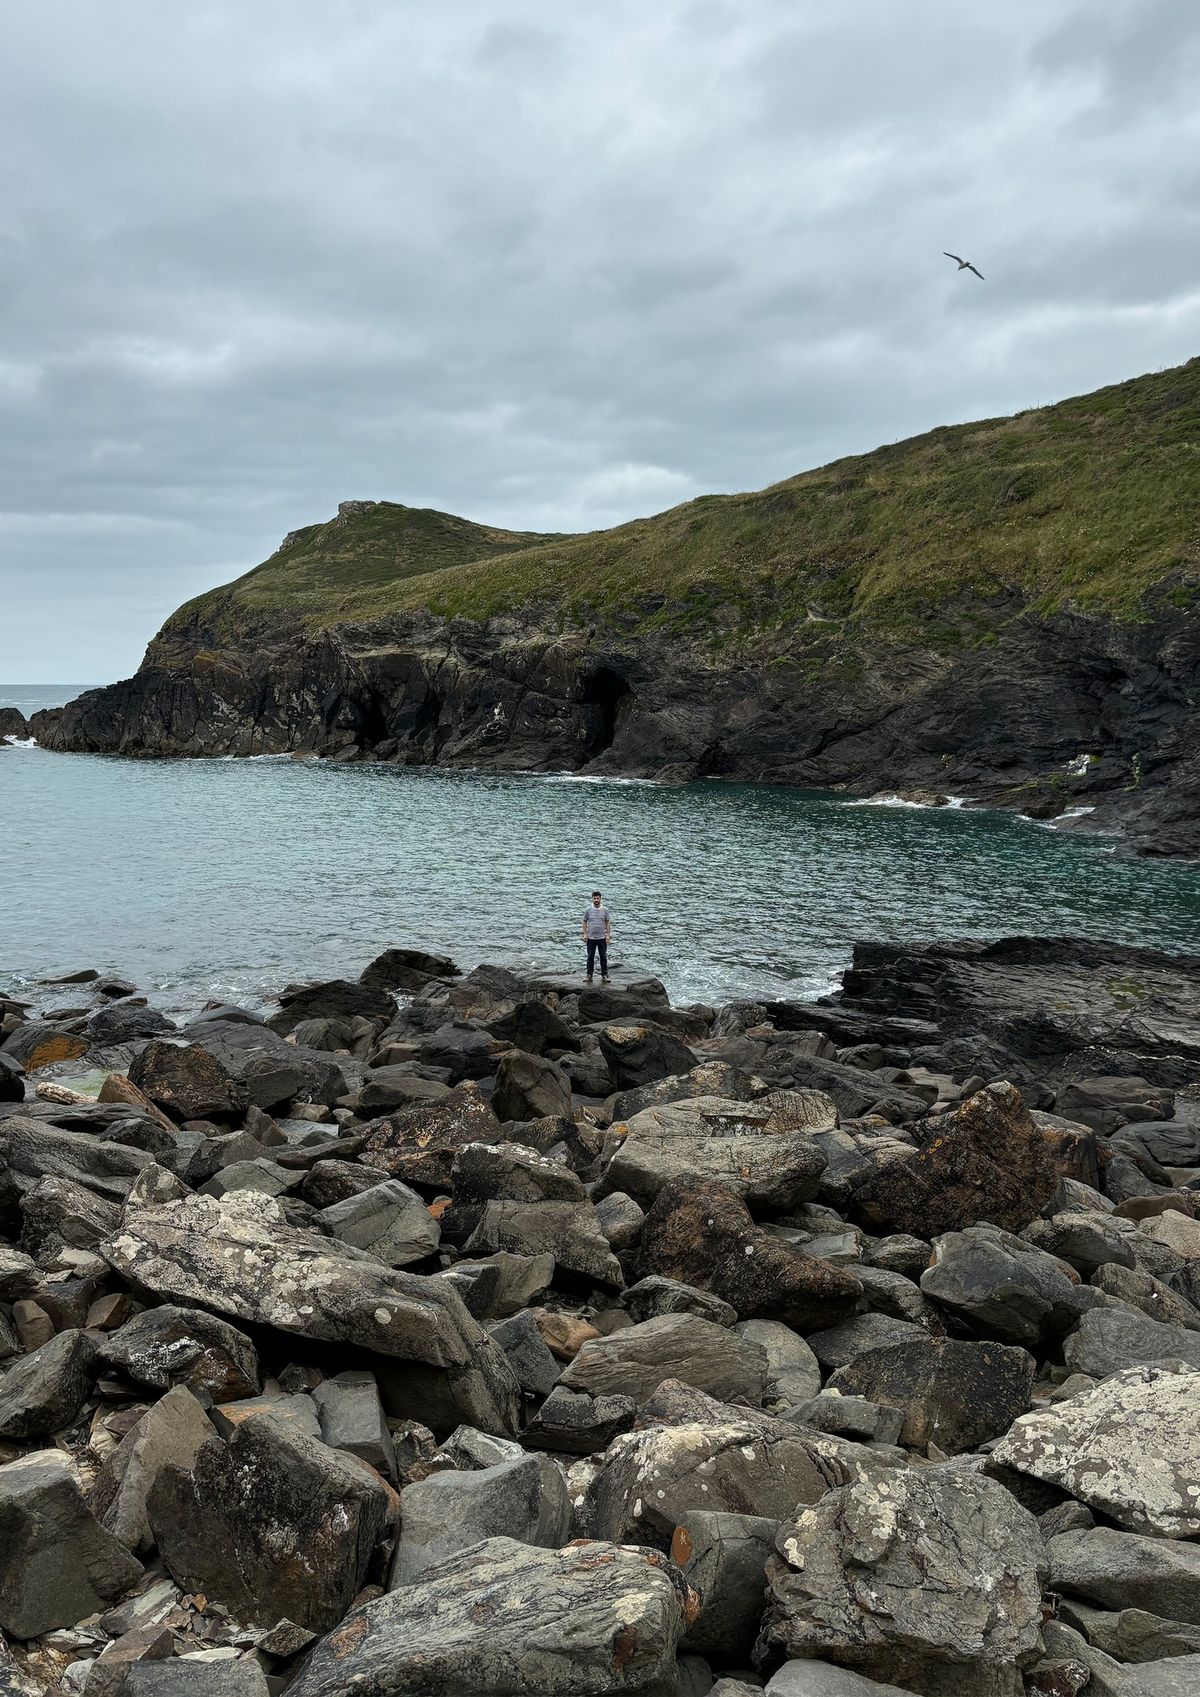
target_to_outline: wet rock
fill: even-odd
[[[656,1553],[591,1542],[555,1551],[536,1549],[509,1538],[491,1538],[429,1569],[419,1580],[361,1608],[316,1647],[289,1691],[289,1697],[384,1697],[403,1691],[406,1697],[602,1697],[620,1691],[632,1697],[664,1697],[676,1689],[675,1649],[699,1602],[676,1568]]]
[[[107,1531],[133,1552],[146,1551],[152,1546],[153,1536],[147,1515],[147,1499],[162,1467],[169,1465],[190,1471],[203,1444],[213,1436],[213,1427],[202,1407],[185,1387],[177,1386],[146,1411],[103,1463],[90,1498],[90,1507]]]
[[[364,1251],[390,1266],[400,1268],[425,1258],[437,1250],[440,1239],[440,1228],[422,1198],[399,1180],[388,1180],[365,1191],[345,1198],[318,1213],[315,1222],[335,1238]]]
[[[636,1323],[670,1313],[691,1313],[720,1325],[732,1326],[738,1317],[732,1306],[711,1293],[660,1275],[649,1275],[627,1288],[622,1299],[624,1305]]]
[[[454,1161],[459,1151],[469,1143],[499,1143],[504,1139],[500,1123],[491,1105],[474,1084],[463,1084],[435,1103],[405,1110],[370,1124],[366,1129],[362,1160],[410,1184],[449,1190]]]
[[[790,1328],[777,1321],[755,1319],[736,1323],[734,1330],[739,1337],[760,1347],[767,1356],[767,1382],[764,1395],[767,1401],[793,1404],[805,1401],[819,1391],[821,1383],[821,1367],[807,1342]]]
[[[1074,1325],[1090,1299],[1052,1255],[995,1226],[981,1225],[938,1237],[933,1244],[934,1262],[921,1276],[920,1290],[942,1310],[990,1337],[1021,1345],[1036,1345],[1046,1339],[1060,1336]]]
[[[776,1318],[801,1333],[833,1324],[853,1309],[862,1287],[848,1272],[814,1258],[756,1226],[744,1202],[728,1187],[682,1179],[664,1186],[647,1215],[638,1260],[641,1275],[659,1274],[708,1290],[733,1306],[741,1319]]]
[[[600,1051],[608,1068],[614,1091],[643,1087],[669,1075],[688,1073],[697,1063],[697,1056],[677,1037],[654,1025],[614,1025],[606,1026],[599,1034]]]
[[[631,1397],[620,1395],[593,1396],[586,1392],[570,1390],[559,1384],[553,1388],[527,1428],[524,1441],[532,1447],[570,1454],[590,1455],[606,1449],[613,1438],[633,1425],[638,1408]]]
[[[79,1416],[97,1377],[97,1343],[91,1334],[78,1329],[69,1329],[59,1333],[5,1369],[0,1379],[0,1439],[25,1440],[46,1436],[66,1428]]]
[[[1157,1612],[1190,1625],[1200,1625],[1200,1546],[1169,1539],[1141,1536],[1105,1528],[1063,1533],[1048,1540],[1051,1589],[1112,1609],[1138,1608]]]
[[[67,1458],[55,1449],[34,1452],[0,1467],[0,1629],[21,1640],[74,1624],[103,1609],[141,1578],[142,1566],[117,1539],[103,1529],[85,1503]]]
[[[772,1552],[779,1521],[769,1518],[692,1509],[683,1515],[672,1537],[671,1558],[701,1597],[701,1614],[684,1639],[685,1650],[711,1656],[725,1663],[738,1660],[750,1661],[765,1603],[766,1563]]]
[[[755,1405],[761,1404],[769,1374],[766,1350],[728,1329],[691,1314],[672,1314],[655,1318],[585,1343],[560,1378],[567,1389],[587,1391],[593,1395],[627,1395],[640,1404],[666,1379],[676,1379],[726,1401],[738,1396]]]
[[[854,1196],[854,1207],[866,1222],[893,1231],[930,1237],[987,1222],[1017,1233],[1044,1208],[1058,1184],[1058,1175],[1048,1143],[1026,1110],[1017,1087],[1000,1082],[978,1092],[950,1113],[920,1123],[916,1128],[922,1143],[910,1160],[895,1159],[882,1166]]]
[[[96,1048],[108,1048],[165,1033],[174,1033],[175,1027],[165,1015],[141,1001],[117,1001],[104,1006],[88,1018],[84,1031],[90,1045]]]
[[[201,1310],[163,1304],[133,1317],[100,1344],[101,1359],[140,1385],[162,1393],[176,1384],[219,1403],[258,1395],[259,1373],[257,1354],[251,1341],[229,1323]]]
[[[1066,1364],[1075,1371],[1099,1379],[1133,1366],[1178,1360],[1200,1370],[1200,1333],[1177,1326],[1157,1322],[1139,1313],[1114,1304],[1091,1309],[1084,1314],[1077,1330],[1064,1340],[1063,1354]]]
[[[22,1102],[25,1098],[24,1067],[16,1057],[7,1053],[0,1049],[0,1103]]]
[[[1200,1499],[1194,1489],[1200,1477],[1200,1371],[1171,1367],[1137,1367],[1114,1374],[1090,1391],[1055,1406],[1038,1410],[1019,1418],[991,1456],[993,1461],[1059,1486],[1129,1531],[1171,1538],[1200,1537]]]
[[[363,1583],[393,1510],[394,1496],[370,1467],[298,1431],[278,1416],[266,1414],[235,1425],[225,1441],[214,1435],[201,1445],[190,1468],[164,1465],[150,1490],[147,1511],[154,1538],[169,1573],[184,1590],[202,1593],[225,1606],[240,1620],[270,1625],[284,1616],[314,1631],[326,1631],[340,1620]]]
[[[397,1477],[395,1451],[374,1376],[366,1371],[349,1369],[339,1373],[316,1386],[311,1395],[319,1420],[321,1440],[330,1447],[357,1457],[392,1481]]]
[[[725,1183],[751,1206],[782,1212],[814,1196],[827,1160],[807,1134],[807,1127],[817,1131],[837,1122],[835,1105],[818,1091],[779,1093],[782,1103],[770,1098],[756,1105],[703,1097],[645,1110],[632,1119],[602,1178],[600,1192],[623,1191],[649,1206],[666,1183],[684,1177]]]
[[[505,1536],[530,1546],[557,1549],[568,1539],[570,1504],[562,1469],[546,1454],[527,1455],[473,1472],[441,1472],[406,1487],[403,1499],[403,1522],[391,1583],[393,1589],[410,1584],[433,1566],[486,1538]]]
[[[3,1040],[2,1048],[5,1055],[22,1067],[27,1074],[32,1074],[58,1062],[78,1059],[87,1053],[88,1045],[83,1037],[65,1028],[38,1021],[30,1021],[19,1026]]]
[[[1007,1431],[1015,1419],[1029,1408],[1036,1369],[1035,1359],[1022,1349],[1009,1345],[928,1338],[866,1352],[832,1374],[828,1388],[900,1409],[904,1415],[901,1443],[921,1449],[933,1443],[945,1454],[958,1454]]]
[[[543,1117],[569,1115],[571,1103],[571,1083],[566,1074],[553,1062],[518,1049],[502,1057],[497,1073],[492,1103],[496,1116],[502,1120],[527,1121]]]
[[[514,1430],[519,1390],[501,1353],[467,1312],[459,1296],[447,1283],[387,1268],[369,1256],[311,1232],[286,1226],[277,1202],[248,1192],[220,1200],[195,1196],[159,1207],[128,1211],[121,1234],[103,1249],[111,1265],[132,1283],[162,1299],[200,1304],[233,1318],[360,1348],[415,1364],[408,1380],[425,1395],[438,1390],[461,1417],[490,1430]],[[422,1362],[437,1372],[423,1377],[414,1367]]]
[[[822,1658],[936,1697],[1007,1697],[1014,1691],[1013,1668],[1031,1664],[1041,1652],[1041,1597],[1046,1555],[1036,1521],[997,1482],[952,1468],[892,1474],[883,1485],[860,1483],[836,1490],[781,1527],[768,1571],[770,1599],[758,1653]]]
[[[180,1046],[155,1039],[146,1046],[130,1065],[128,1078],[157,1107],[175,1121],[236,1119],[244,1112],[248,1101],[244,1086],[234,1080],[215,1057],[197,1044]]]

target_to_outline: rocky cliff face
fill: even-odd
[[[587,630],[550,608],[476,622],[416,612],[310,633],[281,616],[244,631],[235,646],[200,614],[156,637],[137,676],[35,718],[31,730],[49,748],[145,756],[314,753],[339,759],[535,770],[573,769],[683,781],[703,777],[873,791],[913,788],[966,795],[1045,818],[1090,807],[1080,826],[1121,830],[1142,853],[1200,853],[1200,627],[1191,611],[1167,605],[1138,624],[1070,614],[1009,616],[981,646],[945,649],[861,633],[830,660],[813,630],[712,640],[711,634],[673,634],[630,619]]]

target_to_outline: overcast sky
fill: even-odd
[[[943,0],[609,0],[573,7],[556,0],[188,0],[41,0],[5,7],[0,97],[0,681],[105,681],[135,670],[146,642],[179,601],[248,569],[294,527],[330,516],[342,498],[388,498],[521,528],[595,528],[712,490],[746,489],[938,424],[1011,411],[1186,359],[1200,347],[1200,8],[1181,0],[1007,0],[1002,7]],[[988,280],[956,273],[943,248],[971,257]]]

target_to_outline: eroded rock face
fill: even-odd
[[[1019,1091],[1011,1083],[989,1085],[952,1112],[920,1125],[921,1146],[910,1160],[889,1160],[854,1194],[853,1207],[874,1228],[929,1237],[986,1222],[1019,1233],[1047,1204],[1059,1180],[1050,1147],[1025,1107]]]
[[[363,1152],[364,1161],[408,1183],[446,1189],[450,1186],[455,1157],[461,1149],[471,1142],[499,1143],[503,1136],[500,1123],[487,1098],[473,1084],[462,1084],[438,1101],[405,1110],[368,1125]]]
[[[277,1203],[256,1193],[242,1192],[219,1200],[197,1195],[156,1207],[128,1210],[121,1234],[102,1250],[111,1265],[136,1285],[162,1299],[207,1305],[229,1316],[309,1337],[353,1344],[382,1356],[428,1364],[444,1373],[446,1394],[467,1421],[493,1431],[514,1431],[519,1391],[502,1354],[473,1319],[450,1284],[387,1268],[366,1254],[313,1233],[289,1227]]]
[[[698,1598],[672,1564],[653,1551],[588,1542],[553,1551],[534,1549],[508,1538],[491,1538],[429,1569],[419,1580],[357,1610],[315,1648],[289,1692],[291,1697],[486,1697],[669,1697],[678,1691],[675,1652],[679,1638],[698,1610]]]
[[[1200,1537],[1200,1371],[1179,1366],[1146,1367],[1120,1371],[1082,1395],[1021,1417],[993,1453],[993,1461],[1057,1485],[1131,1532],[1174,1538]]]
[[[247,1091],[207,1049],[195,1044],[181,1046],[152,1039],[129,1067],[129,1079],[154,1105],[177,1121],[208,1119],[217,1121],[233,1118],[244,1110],[248,1102]]]
[[[902,1410],[904,1416],[901,1443],[922,1448],[931,1443],[948,1455],[971,1449],[1007,1431],[1013,1421],[1029,1407],[1037,1362],[1024,1350],[1013,1346],[926,1337],[863,1352],[833,1374],[828,1387]]]
[[[894,1474],[879,1483],[861,1482],[835,1490],[780,1529],[768,1571],[769,1603],[759,1643],[759,1658],[767,1665],[778,1655],[822,1658],[933,1697],[1012,1697],[1014,1668],[1031,1664],[1041,1652],[1041,1598],[1046,1569],[1044,1544],[1035,1519],[998,1483],[950,1466]]]

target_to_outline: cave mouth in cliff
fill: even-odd
[[[585,758],[591,760],[612,746],[622,710],[632,698],[632,691],[626,680],[607,665],[600,665],[585,678],[581,697],[583,704],[599,709],[591,718],[591,726],[585,748]]]

